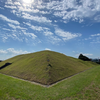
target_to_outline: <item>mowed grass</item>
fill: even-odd
[[[31,81],[35,81],[43,84],[51,84],[63,79],[70,76],[85,70],[90,68],[98,64],[95,63],[83,61],[72,57],[69,57],[63,54],[51,51],[41,51],[39,52],[27,54],[16,56],[7,60],[6,60],[2,62],[0,62],[0,67],[4,65],[8,62],[12,64],[0,70],[0,73],[2,73],[13,76],[17,77]]]
[[[100,66],[96,66],[98,67],[93,67],[93,68],[81,73],[76,75],[61,82],[53,86],[48,88],[37,85],[35,85],[29,82],[27,82],[17,79],[4,75],[0,74],[0,100],[99,100],[100,98]]]

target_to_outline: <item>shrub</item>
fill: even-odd
[[[81,54],[80,54],[78,58],[79,59],[83,60],[84,61],[90,61],[92,60],[87,57]]]

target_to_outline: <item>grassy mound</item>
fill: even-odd
[[[54,83],[58,81],[63,79],[80,72],[85,70],[89,68],[94,66],[96,64],[91,62],[86,62],[75,58],[66,56],[63,54],[51,51],[41,51],[39,52],[33,53],[21,55],[19,55],[9,59],[2,62],[0,62],[0,69],[1,67],[0,73],[2,73],[13,76],[17,77],[31,81],[35,81],[43,84],[47,84],[49,85]]]
[[[33,84],[29,82],[27,82],[14,78],[4,75],[0,74],[0,100],[99,100],[100,98],[100,66],[96,66],[98,67],[93,67],[93,68],[79,74],[65,80],[53,86],[48,88]]]

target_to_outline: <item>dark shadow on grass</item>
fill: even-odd
[[[12,64],[12,63],[6,62],[8,63],[4,63],[6,64],[2,66],[1,65],[0,70]]]

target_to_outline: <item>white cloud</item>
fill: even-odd
[[[54,1],[47,3],[46,8],[49,10],[53,10],[54,14],[56,17],[60,17],[64,19],[62,20],[70,20],[70,19],[74,21],[78,21],[81,22],[85,21],[82,19],[87,18],[91,18],[95,16],[93,15],[97,16],[97,13],[100,12],[100,0],[93,0],[95,1],[91,0],[62,0],[60,1]],[[99,16],[95,18],[95,20],[99,19]]]
[[[3,30],[10,31],[11,31],[11,30],[7,28],[3,28]]]
[[[16,29],[16,26],[12,24],[8,24],[11,28]]]
[[[45,36],[49,36],[53,35],[53,33],[49,31],[45,31],[44,34]]]
[[[40,16],[42,17],[37,16],[33,16],[29,14],[25,13],[24,14],[22,17],[25,19],[27,19],[39,22],[40,23],[50,23],[53,22],[45,17],[44,17]]]
[[[11,28],[16,29],[27,30],[27,28],[24,28],[17,25],[9,24],[8,24]]]
[[[79,19],[79,23],[82,23],[84,20],[83,19]]]
[[[87,53],[82,55],[89,56],[93,56],[93,54],[89,54]]]
[[[19,6],[18,9],[19,7],[19,12],[29,12],[34,13],[38,13],[41,12],[37,9],[34,9],[30,7]]]
[[[44,49],[47,50],[51,51],[51,49],[47,48]]]
[[[50,14],[52,12],[43,11],[39,11],[39,13],[44,14]]]
[[[5,5],[6,8],[15,9],[17,9],[16,6],[11,6]]]
[[[23,38],[20,38],[18,35],[20,34],[13,33],[13,32],[9,34],[9,32],[1,36],[3,41],[3,42],[7,42],[7,39],[8,41],[11,37],[13,40],[23,41]],[[15,30],[14,29],[14,31],[15,31]]]
[[[90,57],[94,55],[89,53],[83,53],[81,52],[75,55],[75,56],[79,57],[80,54],[83,54],[85,56]]]
[[[1,49],[0,51],[0,55],[1,53],[0,59],[3,60],[7,59],[20,54],[26,54],[31,52],[20,50],[16,50],[13,48],[9,48],[5,50]]]
[[[6,34],[1,34],[0,37],[1,37],[3,42],[6,42],[11,39],[20,41],[21,42],[25,42],[29,43],[30,41],[30,43],[34,41],[35,41],[36,44],[39,40],[35,34],[33,33],[26,32],[26,30],[11,30],[10,34],[9,32],[4,33]],[[36,40],[36,38],[37,38],[37,39]],[[27,41],[26,42],[26,40],[27,40]]]
[[[100,34],[99,33],[97,34],[91,35],[92,41],[89,43],[100,43]]]
[[[15,24],[18,24],[16,25],[20,24],[18,21],[14,20],[12,20],[1,14],[0,13],[0,18],[5,21]]]
[[[31,28],[31,29],[42,32],[42,34],[43,32],[45,36],[50,36],[54,34],[50,31],[50,29],[46,27],[36,26],[33,25],[29,23],[23,23],[27,25]]]
[[[2,50],[1,48],[0,53],[1,54],[6,54],[8,52],[6,50]]]
[[[0,7],[0,9],[5,9],[1,7]]]
[[[34,30],[41,31],[43,31],[43,28],[39,26],[35,26],[31,25],[30,28]]]
[[[12,9],[11,13],[12,12],[14,14],[15,14],[20,17],[21,16],[21,13],[25,12],[30,13],[35,13],[46,14],[50,14],[50,11],[39,10],[39,8],[43,8],[43,5],[40,5],[39,2],[41,1],[38,1],[38,3],[34,2],[33,4],[33,8],[31,4],[31,6],[24,3],[22,3],[19,1],[14,2],[10,1],[11,2],[7,1],[5,7],[8,8]],[[38,5],[42,6],[40,7],[38,7]],[[15,8],[16,10],[17,11],[14,10]],[[10,5],[10,6],[9,7],[9,5]],[[20,14],[19,14],[19,13],[20,13]]]
[[[30,53],[28,51],[16,50],[13,48],[9,48],[5,51],[8,53],[15,54],[13,55],[23,54]]]
[[[100,22],[100,15],[98,15],[93,19],[97,22]]]
[[[92,19],[99,22],[100,13],[98,16],[98,14],[100,11],[100,0],[94,0],[96,1],[90,0],[57,0],[53,0],[46,2],[44,1],[46,0],[37,0],[30,6],[24,5],[19,1],[21,0],[15,1],[17,2],[12,2],[12,0],[7,0],[5,7],[11,8],[10,11],[14,14],[18,16],[16,17],[20,17],[24,18],[26,23],[28,21],[27,25],[30,26],[26,29],[30,28],[33,30],[38,31],[47,36],[47,40],[49,37],[49,39],[52,43],[56,43],[62,40],[61,39],[65,40],[64,41],[72,39],[78,37],[79,37],[83,34],[78,33],[74,33],[62,30],[63,29],[56,28],[55,31],[56,36],[54,36],[54,34],[50,29],[45,27],[39,26],[42,23],[47,23],[47,24],[52,22],[52,18],[53,16],[55,23],[59,20],[55,19],[57,17],[61,17],[61,22],[68,23],[69,20],[75,21],[79,21],[77,22],[81,23],[85,20],[83,19],[86,18]],[[28,40],[27,37],[29,37],[33,39],[35,39],[37,37],[36,35],[32,33],[24,32],[23,35],[22,35],[19,35],[23,33],[21,33],[22,32],[21,30],[25,30],[25,28],[22,27],[18,24],[20,24],[17,20],[13,20],[8,18],[5,16],[0,14],[0,18],[5,21],[9,22],[8,25],[16,31],[18,30],[16,29],[20,29],[20,33],[16,32],[16,34],[12,34],[12,32],[10,36],[9,34],[9,38],[12,35],[13,38],[17,37],[20,38],[20,36],[23,37],[24,34],[25,37],[26,35],[25,39]],[[43,15],[41,17],[41,14],[50,14],[51,12],[51,15],[48,17],[47,17]],[[34,25],[33,21],[39,22],[38,25]],[[6,40],[7,38],[5,35],[4,39]],[[54,26],[54,28],[57,27],[52,24],[50,24]],[[94,34],[96,35],[94,36],[100,36],[98,35]],[[90,37],[94,37],[93,35]],[[46,8],[45,9],[45,10],[42,9]],[[26,20],[27,18],[28,20]],[[51,16],[52,14],[52,17]],[[55,18],[54,17],[55,15]],[[33,24],[30,24],[31,23]]]
[[[28,33],[24,32],[24,36],[25,35],[32,38],[33,39],[35,39],[37,36],[33,33]]]
[[[62,30],[62,29],[57,28],[56,27],[55,32],[58,36],[62,37],[62,38],[64,41],[72,39],[78,37],[79,37],[83,34],[75,33],[67,32]]]
[[[48,37],[49,42],[51,42],[53,44],[57,44],[58,45],[61,40],[61,39],[56,36],[55,36],[52,35]]]
[[[13,3],[15,4],[13,5],[20,6],[21,4],[21,3],[17,1]]]
[[[23,23],[25,24],[29,26],[30,26],[31,29],[39,31],[43,31],[44,27],[31,25],[30,23]]]
[[[83,39],[86,41],[90,40],[88,41],[91,43],[100,43],[100,33],[96,33],[98,34],[93,34],[89,36],[90,37]]]
[[[14,5],[13,4],[12,0],[7,0],[8,1],[4,4]]]
[[[50,13],[57,17],[61,17],[63,20],[63,22],[68,22],[68,20],[76,21],[80,21],[78,22],[81,23],[84,21],[84,18],[89,18],[98,22],[100,22],[100,18],[98,14],[99,11],[100,13],[100,0],[72,0],[51,0],[47,2],[44,1],[46,0],[34,0],[34,2],[31,6],[29,5],[25,5],[19,1],[13,2],[11,1],[13,0],[7,0],[6,5],[6,7],[11,8],[12,8],[16,9],[17,6],[17,9],[16,14],[15,11],[12,11],[12,12],[18,16],[21,16],[21,14],[26,12],[25,16],[24,14],[23,17],[23,18],[36,21],[39,22],[52,22],[52,20],[50,20],[45,17],[41,16],[42,17],[38,16],[28,15],[26,14],[33,13],[46,14],[50,14]],[[46,10],[43,10],[44,9]]]
[[[92,37],[99,36],[100,36],[100,33],[91,35]]]

